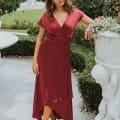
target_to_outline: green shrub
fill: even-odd
[[[1,28],[4,29],[12,29],[12,27],[13,26],[9,25],[2,23]]]
[[[95,64],[94,57],[94,53],[90,52],[86,57],[85,62],[86,60],[86,67],[83,71],[78,78],[78,83],[79,89],[81,93],[84,100],[85,104],[93,110],[97,110],[98,108],[98,106],[102,98],[102,93],[101,86],[97,83],[95,81],[92,77],[91,75],[91,71],[93,67]]]
[[[120,0],[72,0],[75,5],[80,9],[84,11],[86,14],[92,18],[94,18],[98,16],[104,15],[105,16],[115,16],[116,12],[119,11],[120,11]]]
[[[35,40],[37,39],[34,37],[20,37],[20,39],[17,43],[12,46],[1,50],[3,56],[4,55],[9,55],[24,56],[32,56],[34,52]]]
[[[72,42],[77,44],[81,44],[82,46],[92,49],[90,50],[94,50],[94,41],[92,40],[85,40],[84,36],[86,27],[82,25],[80,25],[76,27],[73,37]]]
[[[85,67],[85,62],[84,57],[80,54],[79,54],[75,51],[71,51],[71,65],[75,67],[74,68],[82,72]]]
[[[98,16],[103,15],[103,10],[102,12],[104,5],[104,1],[106,0],[72,0],[77,7],[82,10],[89,16],[92,18],[94,18]]]
[[[85,56],[84,58],[85,52],[82,51],[86,51],[86,54],[88,52],[86,48],[78,44],[72,43],[71,48],[71,61],[72,67],[76,69],[81,72],[82,72],[85,67]]]
[[[10,26],[12,26],[12,29],[27,29],[32,26],[34,26],[32,25],[34,24],[29,21],[23,20],[25,21],[14,20],[14,23]]]
[[[36,36],[37,35],[39,31],[39,27],[37,26],[33,26],[29,27],[29,28],[27,32],[29,34],[33,36]]]
[[[27,29],[31,27],[32,25],[33,27],[33,23],[29,21],[23,20],[24,21],[14,20],[14,23],[10,25],[8,25],[4,23],[2,24],[1,28],[4,29]]]
[[[84,47],[78,44],[73,43],[72,46],[72,47],[71,51],[76,54],[80,54],[76,56],[83,56],[81,57],[83,60],[85,60],[80,63],[81,62],[77,62],[77,65],[77,66],[81,66],[82,63],[84,66],[82,70],[82,73],[78,68],[80,68],[75,66],[74,65],[75,64],[76,66],[76,63],[73,62],[76,62],[76,60],[72,59],[73,61],[71,62],[75,63],[71,65],[75,68],[79,71],[81,72],[81,73],[78,78],[78,84],[79,90],[84,100],[84,102],[87,106],[88,107],[94,110],[97,110],[99,104],[101,100],[102,96],[101,94],[102,92],[100,85],[96,83],[94,79],[93,79],[91,75],[91,71],[94,65],[95,65],[94,56],[95,56],[94,52],[90,51],[90,49]],[[80,59],[80,57],[78,58],[76,59]],[[74,54],[73,58],[75,56]]]
[[[109,1],[105,0],[104,5],[103,12],[105,16],[114,16],[112,17],[116,16],[116,14],[119,10],[120,12],[120,0],[107,0]]]

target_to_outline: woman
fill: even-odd
[[[70,50],[70,45],[72,37],[75,27],[80,21],[88,25],[92,22],[92,19],[91,19],[81,11],[74,7],[71,2],[70,0],[46,0],[46,6],[47,10],[43,15],[39,21],[38,24],[40,25],[40,29],[37,40],[33,59],[33,65],[32,67],[33,71],[36,75],[35,91],[34,95],[33,110],[33,118],[37,118],[39,120],[49,120],[50,117],[51,119],[52,120],[60,119],[69,120],[73,120],[72,101],[73,94],[72,91],[71,79]],[[86,39],[90,39],[92,35],[91,30],[90,32],[88,28],[85,33],[85,35]]]

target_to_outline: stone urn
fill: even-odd
[[[102,100],[99,106],[99,112],[97,116],[96,115],[95,120],[120,120],[120,34],[113,32],[107,31],[103,31],[98,33],[96,38],[95,39],[95,52],[96,54],[95,58],[96,64],[93,68],[91,73],[93,78],[97,81],[96,82],[100,84],[102,89]]]

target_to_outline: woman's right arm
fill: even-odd
[[[34,74],[38,75],[39,73],[38,59],[38,54],[40,46],[44,39],[45,35],[45,28],[44,28],[40,26],[40,28],[39,32],[35,46],[34,52],[33,61],[32,69],[34,73]]]

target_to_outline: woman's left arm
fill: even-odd
[[[84,14],[80,22],[81,22],[87,25],[87,29],[85,31],[85,36],[84,36],[86,40],[89,40],[93,38],[93,34],[90,28],[89,27],[89,26],[93,21],[91,18]]]

